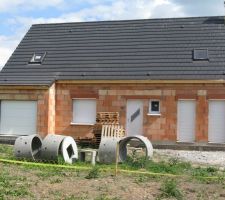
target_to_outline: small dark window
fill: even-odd
[[[46,54],[46,52],[42,53],[34,53],[29,63],[32,64],[41,64],[42,63],[44,58]]]
[[[193,52],[193,60],[208,60],[208,49],[194,49]]]
[[[149,114],[160,114],[160,101],[158,100],[152,100],[150,101],[149,110]]]

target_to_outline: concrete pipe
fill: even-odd
[[[14,153],[15,157],[25,159],[30,159],[35,160],[40,158],[40,151],[42,146],[42,142],[41,138],[38,135],[34,134],[36,135],[22,136],[17,138],[14,145]]]
[[[71,164],[78,159],[78,149],[75,141],[72,137],[68,136],[67,137],[66,136],[62,142],[61,150],[62,154],[63,157],[65,162],[69,164]]]
[[[116,150],[117,142],[119,142],[120,138],[102,138],[99,148],[98,154],[99,162],[102,163],[106,164],[115,163],[116,159]]]
[[[41,154],[41,156],[40,154],[42,160],[54,161],[58,161],[58,157],[61,152],[61,147],[62,143],[66,136],[60,135],[48,134],[44,139],[42,143]]]
[[[146,158],[149,159],[152,157],[153,153],[153,147],[149,139],[146,137],[138,135],[134,136],[129,136],[124,138],[120,140],[119,145],[119,153],[120,161],[123,162],[126,160],[127,156],[127,145],[130,141],[135,139],[136,140],[139,142],[138,144],[142,143],[146,149]]]

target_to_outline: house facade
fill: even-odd
[[[97,112],[119,112],[121,125],[125,126],[127,135],[143,135],[147,137],[153,142],[161,143],[216,144],[225,144],[225,44],[224,40],[225,32],[223,17],[198,17],[196,18],[159,19],[102,22],[47,24],[33,25],[21,42],[3,69],[0,74],[0,94],[1,106],[0,135],[23,135],[37,133],[43,137],[50,133],[70,135],[75,138],[83,138],[92,137],[92,131]]]

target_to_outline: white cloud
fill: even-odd
[[[3,12],[12,12],[14,11],[23,9],[23,10],[27,9],[32,10],[37,9],[41,9],[49,7],[59,7],[63,5],[64,4],[64,0],[43,0],[45,1],[37,0],[0,0],[0,11]]]
[[[177,17],[186,16],[181,6],[177,6],[176,4],[171,2],[168,0],[118,0],[113,2],[110,4],[101,4],[96,2],[93,7],[81,9],[80,11],[64,14],[58,17],[50,18],[37,18],[17,17],[13,19],[14,23],[24,24],[29,27],[31,24],[40,23],[49,23],[72,22],[88,21],[103,20],[112,20],[135,19],[139,19],[148,18],[155,17],[153,18],[160,17]],[[88,0],[91,2],[94,0]]]
[[[20,39],[20,37],[18,36],[8,37],[0,35],[0,45],[1,43],[0,48],[0,71],[1,69],[7,61],[10,56],[13,52],[16,46],[17,46]]]

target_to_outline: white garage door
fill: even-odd
[[[36,134],[36,130],[37,112],[37,102],[35,101],[3,101],[5,100],[1,101],[1,108],[0,129],[0,134],[9,135],[25,135]]]
[[[208,121],[209,119],[208,134],[208,138],[209,142],[214,143],[225,143],[225,101],[223,100],[210,100],[209,103],[209,116]]]
[[[196,107],[196,102],[193,100],[180,100],[178,101],[177,126],[177,141],[180,142],[194,142],[195,140],[195,125]]]

